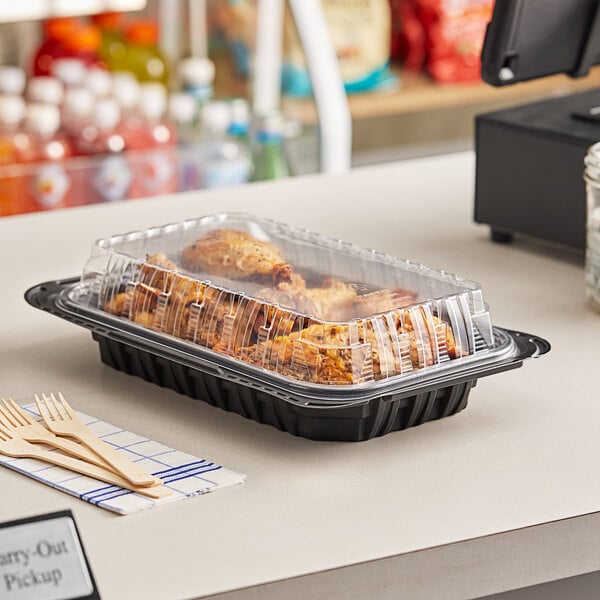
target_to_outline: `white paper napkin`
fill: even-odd
[[[0,454],[0,463],[46,484],[103,508],[122,514],[129,514],[193,496],[203,494],[244,481],[245,476],[206,459],[187,454],[75,410],[80,420],[98,437],[125,454],[145,470],[162,479],[164,485],[173,492],[165,498],[153,499],[36,459],[8,457]],[[39,421],[40,417],[34,404],[21,407]]]

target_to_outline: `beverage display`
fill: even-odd
[[[67,51],[65,47],[65,42],[78,26],[78,21],[73,18],[53,18],[46,20],[43,24],[43,39],[33,58],[31,70],[34,76],[46,76],[51,74],[53,70],[55,60],[67,55]]]
[[[16,66],[0,66],[0,94],[21,96],[25,90],[26,80],[26,74],[23,68]]]
[[[127,148],[126,143],[126,135],[121,126],[121,109],[116,99],[104,99],[97,102],[93,111],[89,127],[84,130],[80,143],[82,153],[90,155],[99,155],[91,168],[91,193],[85,202],[111,202],[127,198],[132,181],[132,171],[128,159],[122,155]]]
[[[62,83],[58,78],[49,76],[32,77],[27,84],[26,93],[26,101],[33,103],[51,104],[57,106],[61,104],[64,98],[64,88]]]
[[[253,150],[257,159],[256,179],[280,177],[288,173],[281,129],[273,118],[267,119],[255,136],[250,136],[251,112],[249,102],[242,98],[214,99],[215,64],[209,58],[189,57],[181,60],[174,66],[175,80],[169,79],[169,67],[158,45],[159,29],[156,22],[121,13],[108,12],[87,17],[47,19],[43,25],[44,34],[35,55],[30,75],[19,66],[0,66],[0,103],[7,111],[0,118],[1,142],[0,179],[2,183],[1,214],[12,214],[92,203],[138,198],[179,191],[230,186],[249,181],[253,170]],[[17,120],[17,102],[24,112]],[[15,139],[21,151],[15,153]]]
[[[213,62],[206,58],[192,58],[182,59],[179,63],[178,71],[183,90],[190,94],[196,99],[199,109],[209,101],[210,101],[213,95],[213,82],[215,74],[215,67]]]
[[[71,143],[67,136],[60,131],[60,112],[57,106],[49,104],[30,104],[25,121],[25,130],[31,138],[30,153],[26,158],[28,162],[44,163],[36,166],[35,170],[27,179],[27,189],[24,200],[26,212],[33,210],[45,210],[66,207],[69,203],[69,196],[71,189],[71,180],[63,164],[64,160],[72,156],[73,152]]]
[[[94,97],[100,99],[109,97],[112,93],[113,79],[111,74],[106,69],[94,67],[86,70],[84,81],[85,86],[93,93]]]
[[[290,175],[289,164],[285,153],[283,131],[283,122],[279,113],[259,118],[253,140],[254,147],[253,158],[253,169],[252,180],[255,181],[279,179]]]
[[[158,47],[159,27],[154,21],[138,20],[130,23],[125,30],[125,52],[122,60],[112,63],[112,69],[120,71],[129,71],[141,82],[156,82],[167,85],[169,80],[169,72],[166,59]]]
[[[27,151],[29,139],[19,128],[26,113],[26,104],[20,96],[0,96],[0,216],[5,216],[18,212],[16,204],[23,195],[23,176],[17,165],[22,164]]]
[[[100,56],[100,49],[102,40],[100,31],[95,25],[89,24],[79,24],[64,41],[65,52],[67,57],[80,59],[87,67],[107,68],[107,66]]]
[[[62,129],[68,134],[74,145],[76,145],[81,137],[85,128],[89,125],[92,112],[94,105],[94,96],[86,87],[74,87],[66,90],[62,107]]]
[[[126,50],[122,32],[123,22],[123,14],[118,12],[106,12],[92,16],[92,22],[99,28],[101,35],[101,43],[99,53],[101,58],[105,62],[109,69],[114,69],[123,60]]]
[[[87,71],[87,67],[84,61],[78,58],[70,57],[64,57],[54,61],[52,72],[52,75],[56,78],[61,81],[65,88],[83,86],[85,80]]]
[[[168,105],[168,117],[176,126],[179,143],[178,156],[179,180],[179,189],[183,191],[201,188],[202,183],[201,172],[197,152],[197,146],[200,136],[196,99],[190,94],[185,92],[170,94]]]
[[[231,186],[248,181],[251,161],[247,149],[235,139],[231,138],[227,133],[231,123],[231,113],[229,103],[222,101],[212,101],[203,107],[201,115],[201,142],[196,150],[202,179],[202,186],[206,188],[214,188]]]
[[[126,135],[128,148],[132,150],[145,150],[132,157],[132,163],[134,175],[129,197],[135,198],[162,193],[170,193],[178,190],[176,145],[177,145],[177,131],[173,124],[165,118],[167,107],[167,92],[165,87],[159,83],[146,82],[141,85],[138,106],[140,119],[133,124],[127,127]]]

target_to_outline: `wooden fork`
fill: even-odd
[[[35,402],[46,427],[56,435],[71,437],[78,440],[103,459],[120,475],[136,486],[151,486],[161,484],[161,480],[147,472],[91,433],[88,429],[79,419],[64,397],[59,393],[59,401],[51,393],[49,397],[42,393],[43,401],[35,394]]]
[[[71,455],[106,469],[113,470],[111,466],[85,446],[64,438],[58,437],[24,411],[18,404],[11,399],[2,398],[0,406],[0,424],[11,431],[12,436],[33,443],[43,443],[64,451]]]
[[[171,494],[171,490],[163,486],[143,487],[133,485],[128,481],[112,472],[102,468],[74,458],[40,448],[20,438],[12,436],[10,430],[0,426],[0,453],[12,457],[25,457],[38,459],[91,477],[104,482],[156,499],[165,497]]]

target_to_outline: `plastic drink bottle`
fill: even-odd
[[[84,81],[86,88],[90,90],[97,99],[101,99],[109,97],[112,93],[113,79],[111,74],[107,70],[95,67],[88,69],[85,76]]]
[[[123,18],[123,14],[118,12],[106,12],[91,16],[92,21],[99,29],[101,33],[101,44],[99,52],[101,58],[107,65],[109,69],[114,70],[121,62],[125,58],[126,48],[124,41],[122,32]]]
[[[131,71],[140,82],[156,82],[168,85],[169,75],[167,61],[157,46],[158,42],[159,30],[156,22],[145,20],[138,20],[133,22],[126,28],[125,35],[126,50],[123,60],[112,67],[116,70]]]
[[[49,104],[57,106],[62,103],[64,96],[64,87],[62,83],[58,78],[48,76],[32,77],[28,82],[26,92],[26,98],[28,102],[38,104]]]
[[[100,31],[95,25],[79,25],[64,41],[66,56],[72,58],[76,58],[82,61],[86,67],[90,68],[95,67],[107,69],[107,64],[100,58],[99,51],[100,53],[101,37]]]
[[[95,156],[90,175],[93,190],[88,202],[117,201],[127,198],[132,181],[132,172],[128,161],[123,152],[127,149],[125,136],[120,127],[121,119],[121,110],[117,101],[112,98],[97,101],[92,114],[90,126],[85,130],[80,142],[80,151]]]
[[[7,95],[15,95],[20,96],[24,93],[26,82],[26,75],[25,70],[17,66],[0,66],[0,94]]]
[[[125,134],[126,138],[135,137],[144,123],[138,107],[140,95],[140,84],[134,76],[128,72],[117,72],[112,75],[113,82],[112,85],[112,97],[116,99],[121,109],[121,127]]]
[[[50,104],[30,104],[25,121],[25,130],[31,137],[31,153],[29,158],[38,164],[32,165],[33,173],[28,178],[28,187],[26,195],[27,210],[45,210],[66,207],[70,202],[71,178],[62,162],[73,155],[72,146],[67,136],[60,131],[60,113],[58,107]]]
[[[34,56],[31,70],[34,76],[46,76],[52,73],[54,61],[66,55],[64,42],[69,36],[78,26],[77,20],[73,18],[54,18],[46,20],[43,24],[43,41]]]
[[[65,88],[83,86],[86,77],[87,67],[85,63],[80,58],[66,57],[55,59],[52,71],[52,75],[56,78],[60,80]]]
[[[284,147],[283,126],[282,118],[278,113],[259,118],[254,136],[253,168],[252,181],[279,179],[290,175],[290,171]]]
[[[184,92],[176,92],[171,94],[168,99],[168,106],[167,115],[169,120],[176,126],[179,143],[189,146],[198,141],[198,114],[196,100],[191,94]]]
[[[198,154],[199,131],[196,99],[191,95],[185,92],[179,92],[170,94],[168,105],[168,116],[170,121],[176,125],[179,144],[177,156],[179,184],[179,190],[184,190],[200,189],[202,182]]]
[[[178,66],[178,72],[181,82],[183,90],[192,95],[195,99],[200,109],[211,100],[213,93],[213,84],[215,73],[215,68],[214,64],[210,59],[204,58],[192,58],[181,59]]]
[[[74,87],[66,90],[62,107],[62,128],[70,138],[75,148],[75,154],[79,154],[77,146],[85,128],[89,126],[95,100],[93,95],[86,87]]]
[[[248,180],[250,169],[250,159],[247,151],[238,141],[228,136],[227,131],[230,124],[230,108],[228,103],[224,101],[213,101],[203,107],[201,116],[202,120],[201,126],[202,130],[201,142],[197,150],[198,160],[200,161],[203,187],[208,188],[224,187],[239,184]]]
[[[141,84],[137,109],[140,117],[139,126],[132,134],[129,144],[132,149],[143,149],[161,146],[171,146],[177,144],[177,133],[173,123],[165,119],[167,107],[167,89],[161,84],[148,82]]]
[[[0,217],[21,212],[19,205],[24,191],[24,178],[23,169],[19,165],[23,163],[29,139],[20,129],[20,125],[26,113],[26,106],[24,100],[19,96],[0,96]]]
[[[140,96],[140,85],[136,78],[130,72],[116,72],[112,74],[112,95],[118,102],[121,108],[125,122],[130,117],[138,116],[137,107]]]
[[[135,154],[131,159],[135,161],[134,170],[134,179],[130,193],[130,197],[140,197],[177,191],[178,187],[177,164],[177,133],[174,125],[164,118],[167,107],[167,95],[166,88],[160,83],[143,83],[140,88],[140,96],[138,106],[141,118],[134,128],[127,127],[127,146],[133,150],[144,150]]]

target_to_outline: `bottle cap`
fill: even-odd
[[[97,101],[94,108],[92,116],[92,123],[100,129],[114,129],[120,121],[121,117],[121,109],[117,101],[112,98],[106,98]]]
[[[159,34],[158,26],[155,21],[139,19],[130,23],[125,32],[125,36],[126,40],[132,43],[142,45],[157,45]]]
[[[95,98],[94,97],[90,90],[84,87],[75,87],[66,90],[62,108],[64,116],[70,118],[85,118],[91,115],[94,105]]]
[[[54,61],[52,69],[52,74],[63,82],[67,86],[79,86],[83,85],[86,75],[86,65],[82,60],[75,58],[61,58]]]
[[[277,112],[258,116],[253,124],[254,136],[256,140],[260,142],[277,141],[281,140],[283,137],[284,125],[281,114]]]
[[[231,122],[238,124],[247,125],[250,120],[250,110],[248,101],[242,98],[235,98],[230,101],[229,106],[230,106]]]
[[[21,96],[15,95],[0,95],[0,123],[7,125],[14,126],[19,124],[25,116],[27,111],[25,102]]]
[[[122,109],[131,109],[137,105],[140,97],[140,85],[136,78],[129,72],[117,72],[113,74],[112,93],[119,103]]]
[[[25,122],[25,126],[27,130],[43,135],[52,135],[60,128],[60,112],[57,106],[50,104],[33,103],[29,105]]]
[[[98,98],[105,98],[111,95],[113,82],[111,74],[106,70],[99,68],[90,68],[85,75],[85,86]]]
[[[201,119],[203,128],[215,133],[224,133],[228,128],[230,121],[230,109],[228,103],[225,101],[213,101],[202,107]]]
[[[215,65],[209,58],[188,58],[181,60],[178,67],[180,76],[184,84],[189,85],[207,85],[213,82],[215,74]]]
[[[122,24],[123,20],[123,14],[119,12],[105,12],[99,14],[93,15],[91,18],[93,23],[99,27],[106,30],[118,30]]]
[[[59,18],[51,18],[43,22],[43,34],[45,38],[55,40],[63,40],[71,34],[79,25],[77,19],[70,17],[61,17]]]
[[[0,66],[0,94],[17,95],[22,95],[25,88],[26,80],[25,70],[23,68],[16,66]]]
[[[167,91],[164,85],[154,82],[145,82],[140,85],[140,96],[138,104],[140,109],[146,118],[153,120],[159,119],[164,116],[167,106]]]
[[[183,92],[178,92],[170,95],[168,103],[168,114],[170,119],[175,122],[184,125],[193,123],[196,117],[197,109],[196,99],[190,94]]]
[[[101,33],[98,27],[92,24],[84,25],[79,24],[64,40],[65,47],[72,52],[95,52],[99,50],[101,43]]]
[[[43,103],[55,105],[59,105],[62,101],[64,96],[64,90],[62,82],[58,78],[45,76],[31,78],[28,83],[27,88],[27,101],[35,103]]]

